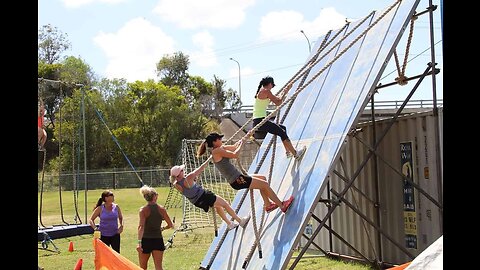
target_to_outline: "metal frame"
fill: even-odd
[[[438,112],[436,92],[436,80],[435,75],[439,73],[439,69],[435,68],[435,55],[433,31],[433,11],[436,10],[436,6],[432,5],[432,0],[429,0],[429,6],[426,11],[419,13],[413,16],[418,16],[428,13],[429,17],[430,43],[431,61],[428,66],[422,74],[409,78],[408,80],[419,79],[395,114],[389,121],[386,128],[378,138],[375,136],[376,132],[376,123],[374,105],[374,95],[379,92],[376,90],[397,84],[398,83],[394,82],[384,85],[379,84],[374,90],[371,96],[371,117],[373,133],[372,141],[370,145],[357,136],[358,130],[354,129],[348,134],[360,141],[369,151],[360,165],[351,178],[333,169],[332,172],[347,184],[342,191],[338,192],[330,187],[330,179],[328,179],[327,186],[327,199],[321,199],[319,202],[325,203],[328,209],[327,214],[321,219],[311,212],[309,217],[314,219],[321,224],[314,230],[310,238],[303,234],[308,241],[303,247],[291,265],[289,269],[294,269],[297,264],[304,256],[311,243],[323,253],[327,256],[351,259],[365,263],[379,269],[384,269],[385,266],[393,266],[389,263],[383,262],[382,241],[382,237],[386,238],[412,259],[415,257],[409,251],[381,229],[381,219],[379,201],[379,177],[378,164],[379,160],[384,163],[402,177],[403,181],[407,181],[424,196],[438,207],[440,215],[440,229],[443,233],[443,213],[441,159],[439,143],[439,133]],[[378,154],[376,151],[383,139],[395,122],[420,84],[426,77],[431,75],[432,81],[433,103],[433,115],[435,119],[436,154],[438,175],[437,180],[439,202],[431,196],[418,185],[406,177],[392,165]],[[370,260],[337,233],[333,229],[331,225],[331,216],[335,209],[342,202],[351,209],[376,230],[377,234],[377,240],[375,249],[378,251],[377,258],[373,261]],[[329,231],[329,237],[330,249],[333,250],[332,236],[336,237],[353,250],[359,254],[360,258],[340,254],[336,254],[322,249],[317,245],[313,241],[323,227]],[[373,160],[375,199],[369,198],[359,189],[353,185],[359,174],[365,167],[370,158]],[[375,218],[377,220],[372,221],[344,197],[346,193],[351,188],[352,188],[373,203],[376,209]],[[346,174],[344,160],[340,157],[339,161]],[[334,197],[332,200],[332,193]]]
[[[42,217],[43,193],[44,175],[44,171],[46,151],[43,151],[44,158],[43,162],[42,173],[41,187],[40,202],[39,219],[40,225],[44,228],[48,228],[43,224]],[[69,223],[64,219],[63,206],[62,194],[61,183],[60,179],[62,174],[61,171],[61,165],[59,170],[59,194],[60,212],[61,218],[63,225],[52,225],[54,226],[71,225],[75,225]],[[63,100],[61,86],[69,84],[64,82],[58,80],[54,80],[42,78],[37,78],[37,84],[45,82],[58,83],[60,86],[60,99],[61,97]],[[85,224],[87,224],[87,205],[88,201],[87,198],[86,167],[86,151],[84,151],[85,167],[84,173],[85,183]],[[82,97],[83,120],[84,150],[86,146],[85,141],[85,122],[84,105],[83,107],[84,99],[84,94]],[[75,201],[75,220],[80,220],[80,223],[75,224],[82,224],[78,213],[77,204]],[[61,146],[61,125],[62,121],[61,108],[61,103],[59,112],[60,118],[60,127],[59,125],[60,132],[60,136],[59,143]],[[84,84],[70,84],[81,88],[83,94],[84,92]],[[75,197],[75,190],[74,195]]]

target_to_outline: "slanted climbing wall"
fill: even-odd
[[[368,102],[393,52],[420,0],[404,0],[394,2],[383,10],[374,11],[363,19],[348,24],[343,28],[332,32],[327,36],[319,38],[313,51],[307,62],[321,49],[303,85],[297,80],[290,91],[289,95],[303,88],[296,98],[283,124],[287,127],[287,132],[292,142],[297,149],[305,145],[308,149],[301,161],[286,157],[285,150],[279,138],[277,139],[271,185],[282,201],[293,195],[295,200],[285,215],[279,209],[265,215],[264,223],[260,224],[263,208],[263,202],[259,192],[254,192],[257,225],[262,228],[260,239],[262,258],[259,258],[258,247],[254,253],[249,253],[256,240],[252,219],[245,229],[239,228],[229,232],[224,238],[225,224],[220,228],[219,236],[214,239],[201,264],[203,268],[220,270],[235,269],[285,269],[292,255],[295,244],[301,236],[311,212],[315,207],[326,184],[326,177],[339,156],[348,132],[356,123],[357,118]],[[251,212],[251,203],[248,195],[242,202],[246,190],[240,190],[236,195],[232,205],[234,209],[241,203],[238,216],[244,216]],[[249,169],[249,173],[254,173],[258,163],[265,152],[272,135],[268,134]],[[274,149],[270,148],[258,173],[268,175]],[[250,260],[248,254],[253,254]]]

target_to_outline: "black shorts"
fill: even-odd
[[[154,250],[158,250],[163,251],[165,250],[165,246],[163,240],[163,238],[142,238],[142,243],[141,245],[143,250],[142,253],[147,254],[151,253]]]
[[[280,136],[282,141],[288,140],[289,138],[286,131],[286,127],[284,125],[278,124],[275,123],[269,120],[263,124],[263,125],[258,128],[258,131],[267,132],[275,135]],[[261,122],[264,118],[263,117],[261,118],[257,118],[253,119],[253,126],[255,126]]]
[[[232,183],[230,183],[231,187],[237,190],[248,188],[250,187],[252,181],[252,177],[248,175],[241,175]]]
[[[216,200],[216,195],[212,192],[209,190],[205,190],[205,191],[200,197],[194,204],[196,206],[203,209],[206,212],[208,212],[209,208],[213,206]]]

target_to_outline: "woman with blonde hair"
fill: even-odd
[[[197,156],[203,155],[206,151],[207,146],[212,148],[211,154],[215,166],[227,180],[232,188],[236,190],[249,188],[250,189],[257,189],[259,190],[264,201],[264,207],[267,212],[270,212],[278,207],[285,213],[291,204],[294,198],[291,196],[286,200],[282,202],[271,188],[264,175],[259,174],[245,175],[240,172],[229,160],[233,158],[238,158],[239,152],[244,141],[243,139],[232,145],[223,145],[222,139],[224,135],[221,135],[217,133],[210,133],[198,149]]]
[[[237,215],[228,202],[220,196],[215,194],[209,190],[204,189],[203,187],[197,184],[196,179],[199,174],[204,171],[205,168],[208,164],[208,160],[191,172],[185,175],[184,169],[185,165],[178,165],[171,168],[170,173],[170,180],[173,186],[188,199],[193,204],[197,207],[201,208],[206,212],[208,212],[210,207],[214,207],[222,219],[227,225],[227,230],[233,229],[239,225],[243,228],[245,228],[251,216],[248,216],[241,218]],[[231,222],[226,216],[224,209],[227,211],[230,216],[239,223]]]
[[[147,202],[145,206],[141,207],[139,212],[138,241],[137,249],[139,256],[139,264],[142,269],[147,269],[149,257],[153,255],[155,270],[162,270],[163,254],[165,247],[162,234],[162,231],[174,227],[174,226],[165,208],[161,205],[157,204],[158,194],[153,187],[145,185],[139,191]],[[165,220],[167,224],[166,226],[162,227],[162,221]]]

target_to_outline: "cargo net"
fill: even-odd
[[[187,199],[175,188],[171,186],[165,205],[165,209],[179,208],[183,208],[183,216],[181,224],[175,226],[178,231],[192,230],[198,228],[210,227],[214,226],[214,222],[218,222],[216,227],[220,227],[222,220],[218,214],[216,214],[215,221],[210,209],[208,213],[194,205]],[[222,197],[230,204],[233,200],[237,191],[232,188],[226,180],[215,167],[212,160],[205,169],[196,179],[197,183],[205,189],[212,191],[213,193]],[[197,168],[209,158],[210,154],[203,155],[197,159],[196,153],[198,146],[205,140],[188,140],[184,139],[182,143],[181,157],[176,165],[185,164],[185,175]],[[240,157],[238,161],[244,169],[248,169],[260,146],[260,140],[256,140],[252,139],[244,143],[241,149]],[[231,160],[234,165],[239,167],[238,163]],[[237,141],[232,138],[231,145]]]

